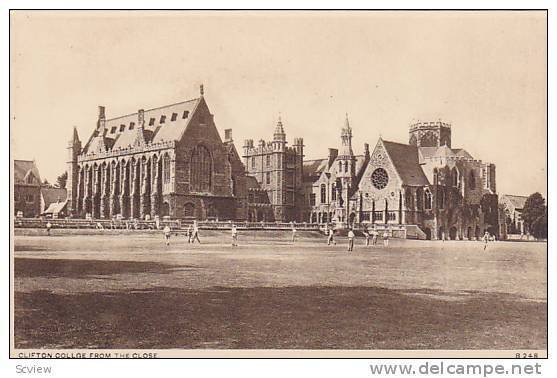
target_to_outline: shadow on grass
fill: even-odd
[[[14,258],[14,275],[19,278],[40,277],[45,277],[52,278],[56,277],[75,278],[87,278],[93,276],[106,276],[115,274],[138,273],[170,273],[178,269],[182,270],[189,269],[200,269],[200,267],[187,265],[173,265],[151,262],[100,260],[56,259]]]
[[[203,290],[192,290],[158,287],[152,289],[99,293],[82,293],[70,295],[60,295],[45,291],[15,294],[15,343],[18,348],[158,348],[202,349],[206,348],[241,349],[546,349],[547,313],[545,303],[527,303],[507,294],[474,294],[457,301],[447,301],[434,296],[414,295],[410,292],[370,287],[268,287],[246,288],[215,287]],[[436,292],[436,294],[453,295],[449,293]]]

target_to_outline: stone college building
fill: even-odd
[[[226,129],[223,141],[219,135],[201,85],[199,98],[184,102],[107,119],[104,107],[100,107],[96,126],[83,147],[75,129],[68,147],[68,211],[73,217],[113,218],[152,218],[156,216],[183,219],[282,222],[298,222],[332,224],[339,228],[393,224],[414,229],[422,239],[470,239],[479,237],[486,231],[498,234],[498,211],[494,165],[476,160],[463,148],[452,148],[451,125],[441,121],[416,123],[410,126],[408,144],[378,139],[372,152],[366,142],[363,155],[355,155],[352,148],[353,130],[347,116],[340,134],[340,148],[329,148],[327,158],[305,161],[303,138],[296,138],[290,147],[287,141],[285,128],[279,116],[271,141],[249,139],[244,142],[242,160],[233,143],[231,129]]]

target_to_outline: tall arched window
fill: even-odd
[[[445,205],[445,192],[443,187],[439,187],[438,190],[438,205],[440,209],[444,209]]]
[[[211,187],[212,165],[212,159],[209,151],[206,147],[199,145],[194,148],[191,156],[190,175],[190,180],[193,191],[203,192],[210,191]]]
[[[331,187],[331,201],[336,201],[337,195],[336,191],[337,191],[336,187],[336,183],[333,183]]]
[[[347,173],[348,171],[348,162],[345,162],[344,165],[344,172]]]
[[[451,172],[452,180],[452,186],[454,187],[458,187],[458,173],[456,169],[457,168],[453,168]]]
[[[194,216],[195,206],[193,203],[186,203],[184,206],[184,216],[187,217],[192,217]]]
[[[320,191],[320,202],[322,203],[326,203],[326,186],[325,184],[321,184]]]
[[[425,208],[426,210],[430,210],[432,207],[432,195],[428,188],[424,191],[425,203]]]
[[[474,171],[472,170],[469,175],[469,180],[468,185],[470,189],[475,189],[476,185],[475,174],[474,176]]]
[[[166,183],[170,183],[170,158],[168,155],[164,155],[163,160],[163,183],[168,184]]]
[[[416,192],[416,209],[418,210],[422,210],[423,204],[423,190],[420,188],[418,188]]]

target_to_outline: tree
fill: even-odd
[[[536,192],[529,196],[526,201],[521,215],[527,229],[531,234],[537,238],[542,238],[547,237],[547,208],[545,204],[545,200],[539,192]]]
[[[542,195],[538,192],[537,192],[530,195],[527,199],[523,208],[521,216],[526,226],[529,230],[535,221],[542,216],[543,216],[546,210],[545,207],[545,200]]]
[[[57,187],[60,188],[66,188],[66,186],[68,175],[67,171],[57,177],[56,182]]]
[[[547,236],[547,207],[545,213],[534,221],[531,226],[531,232],[533,236],[539,239],[541,238],[546,240]]]

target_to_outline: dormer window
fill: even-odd
[[[188,112],[187,110],[183,112],[182,119],[186,119],[189,115],[189,110]]]
[[[160,124],[164,124],[166,119],[166,116],[164,115],[162,115],[160,119],[160,123],[159,121]]]
[[[176,121],[177,117],[177,113],[172,113],[171,120],[172,122]]]
[[[116,132],[117,128],[118,127],[114,126],[111,128],[111,134],[114,134]]]
[[[149,126],[153,126],[155,123],[155,118],[150,118],[149,122]]]
[[[126,125],[122,124],[120,126],[120,132],[124,132],[125,130],[125,126]]]

